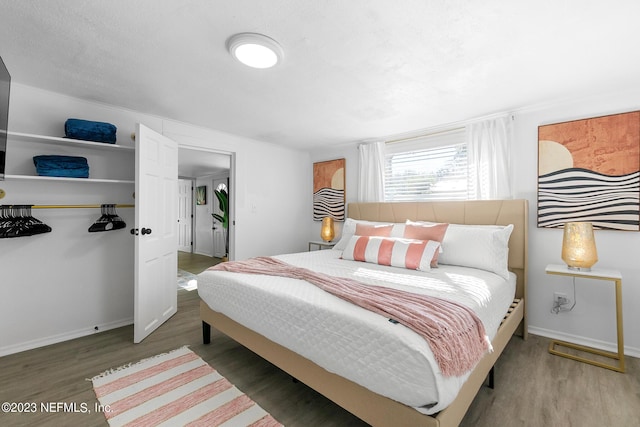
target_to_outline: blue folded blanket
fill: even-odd
[[[69,138],[89,141],[115,144],[116,140],[116,133],[117,129],[115,125],[108,123],[69,118],[65,123],[65,136]]]
[[[57,155],[41,155],[32,157],[36,168],[36,171],[39,176],[60,177],[89,178],[89,166],[86,158],[82,157]]]

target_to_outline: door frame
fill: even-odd
[[[236,189],[236,152],[203,147],[187,144],[183,144],[178,141],[178,149],[185,149],[229,156],[230,160],[229,175],[229,227],[228,231],[229,237],[229,247],[228,260],[235,260],[235,217],[237,196]],[[195,248],[197,236],[194,233],[193,247]],[[217,202],[211,191],[212,196],[211,200]],[[195,206],[195,196],[193,199],[193,203]],[[192,224],[192,228],[195,229],[194,224]]]

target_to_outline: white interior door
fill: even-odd
[[[221,258],[226,255],[226,248],[225,231],[220,221],[213,219],[213,247],[214,257]],[[227,178],[223,179],[214,179],[212,183],[212,189],[215,190],[223,188],[228,191],[227,184]],[[220,215],[222,215],[222,211],[220,209],[218,199],[212,191],[213,213]]]
[[[193,184],[191,180],[183,179],[178,179],[178,217],[177,221],[178,225],[178,250],[185,252],[192,252],[192,204]]]
[[[134,342],[139,343],[177,311],[177,196],[178,154],[177,143],[138,123],[136,130],[136,179],[135,190],[136,198],[135,221],[135,255]]]

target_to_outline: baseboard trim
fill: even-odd
[[[50,345],[101,332],[133,324],[133,318],[129,318],[121,320],[98,325],[91,328],[85,328],[77,330],[38,339],[7,346],[0,347],[0,357]]]
[[[547,338],[559,340],[577,344],[615,353],[618,351],[615,343],[612,343],[580,336],[560,332],[537,327],[529,326],[527,331],[532,334],[542,336]],[[624,350],[625,356],[640,358],[640,348],[635,348],[625,345]]]

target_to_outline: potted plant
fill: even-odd
[[[228,248],[229,244],[228,237],[229,213],[228,197],[228,193],[226,189],[222,189],[220,190],[214,190],[214,193],[218,201],[220,210],[223,213],[221,214],[212,213],[213,218],[220,222],[222,226],[225,243],[225,256],[223,257],[223,261],[226,261],[228,256]]]

